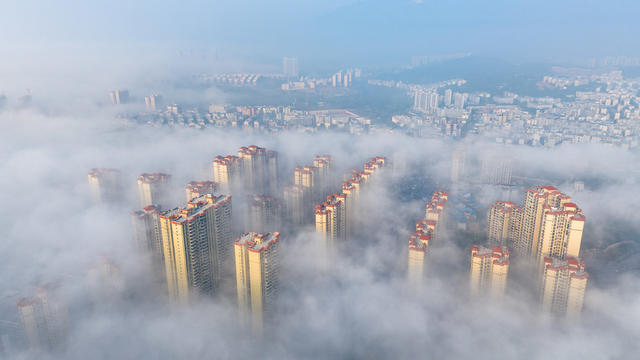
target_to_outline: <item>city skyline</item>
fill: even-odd
[[[634,45],[640,29],[634,17],[640,7],[630,0],[517,3],[413,0],[248,1],[115,1],[105,4],[37,1],[3,6],[0,58],[0,255],[0,359],[368,359],[432,358],[437,359],[632,359],[639,353],[640,227],[640,53]]]

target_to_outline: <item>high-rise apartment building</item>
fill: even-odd
[[[315,214],[316,232],[324,236],[325,244],[324,244],[326,248],[331,249],[335,248],[339,243],[343,243],[346,239],[346,211],[345,207],[346,195],[339,193],[334,193],[336,194],[328,195],[326,201],[316,205]]]
[[[65,344],[68,330],[67,321],[67,309],[61,301],[56,295],[57,285],[47,284],[37,288],[34,297],[20,299],[17,303],[18,310],[28,343],[31,348],[37,349],[54,350],[61,349]]]
[[[318,175],[316,180],[316,185],[319,190],[318,192],[323,195],[328,192],[327,190],[331,184],[331,179],[333,168],[333,158],[329,155],[319,155],[314,157],[313,166],[318,169]]]
[[[145,105],[147,109],[148,110],[152,111],[159,110],[162,105],[162,98],[161,96],[157,94],[153,94],[145,97]]]
[[[278,156],[277,152],[253,145],[246,147],[241,147],[238,152],[238,158],[240,159],[241,173],[245,183],[245,189],[253,193],[270,193],[275,194],[278,188]]]
[[[245,229],[251,232],[266,233],[279,228],[281,219],[281,206],[279,201],[271,196],[263,195],[252,195],[248,197],[247,210],[245,216]]]
[[[140,204],[143,208],[150,205],[156,205],[162,207],[167,207],[171,201],[170,200],[169,188],[170,184],[171,175],[160,173],[143,173],[137,179]]]
[[[218,285],[222,271],[232,243],[231,232],[231,197],[207,194],[190,200],[186,207],[181,207],[163,212],[159,215],[161,231],[166,278],[170,299],[174,302],[187,302],[199,294],[210,294]]]
[[[522,208],[509,201],[498,201],[490,207],[487,218],[488,228],[488,239],[491,244],[502,246],[513,246],[513,241],[519,239],[521,235],[522,224],[524,212]]]
[[[284,57],[283,60],[283,74],[287,77],[297,77],[299,72],[298,63],[298,59],[294,57]]]
[[[446,89],[444,93],[444,105],[447,106],[451,106],[452,104],[453,93],[451,89]]]
[[[262,334],[265,316],[271,311],[275,303],[278,289],[279,273],[278,247],[280,234],[277,232],[261,234],[261,233],[250,232],[244,234],[237,239],[234,245],[236,272],[237,296],[241,315],[245,321],[250,318],[252,327],[256,333]]]
[[[330,249],[334,248],[338,243],[349,238],[351,226],[349,225],[354,219],[354,212],[356,201],[361,188],[365,183],[370,182],[374,173],[379,169],[385,166],[388,160],[384,157],[375,157],[368,160],[364,165],[364,171],[353,171],[350,179],[343,183],[342,192],[333,194],[328,196],[326,201],[316,205],[315,216],[316,228],[316,232],[324,235],[325,245]]]
[[[114,105],[125,104],[129,102],[129,94],[128,90],[115,90],[110,92],[110,99],[112,104]]]
[[[471,249],[470,286],[471,295],[476,295],[485,292],[489,293],[492,297],[498,299],[503,297],[506,289],[507,280],[510,262],[509,259],[510,253],[507,247],[501,246],[486,247],[478,245],[473,245]]]
[[[210,181],[199,181],[201,182],[192,181],[187,184],[185,188],[186,198],[187,202],[192,199],[207,194],[214,194],[217,189],[217,183]]]
[[[427,262],[428,248],[432,233],[435,229],[433,222],[429,223],[424,219],[416,223],[416,230],[409,238],[408,263],[408,281],[410,289],[417,290],[421,289],[427,270]]]
[[[139,250],[150,256],[152,263],[152,271],[157,272],[161,273],[163,279],[165,270],[161,228],[160,225],[160,209],[152,204],[132,213],[132,220],[135,240]]]
[[[431,200],[426,204],[425,209],[425,220],[429,221],[434,222],[434,229],[432,235],[432,239],[437,241],[440,238],[441,230],[444,226],[446,220],[445,211],[445,207],[448,200],[448,193],[442,190],[438,190],[432,194]]]
[[[496,185],[510,185],[512,182],[512,160],[504,158],[503,154],[484,155],[481,165],[481,179],[486,183]]]
[[[94,168],[89,171],[88,178],[92,196],[95,202],[103,202],[114,201],[122,197],[121,174],[119,170],[107,168]]]
[[[308,191],[310,199],[315,200],[322,197],[322,193],[318,185],[319,180],[319,173],[318,169],[314,166],[310,166],[297,166],[294,171],[294,184],[299,185],[303,187]]]
[[[213,178],[214,182],[220,185],[220,190],[227,193],[232,193],[232,186],[240,176],[240,160],[237,156],[231,155],[227,156],[217,156],[213,162]]]
[[[542,297],[542,305],[544,310],[557,316],[565,315],[569,317],[575,317],[580,314],[582,310],[588,277],[588,273],[584,270],[584,262],[578,258],[568,257],[564,260],[553,257],[545,257],[541,297]]]
[[[584,217],[579,209],[570,203],[570,197],[560,192],[553,186],[539,186],[526,191],[523,219],[520,239],[515,242],[515,248],[519,255],[530,256],[532,260],[541,262],[543,256],[550,255],[545,253],[545,250],[550,248],[552,243],[563,248],[556,250],[555,254],[564,253],[571,256],[579,256],[582,229],[583,223],[579,224],[573,222],[572,218],[576,215],[575,220],[584,222]],[[562,214],[561,218],[552,219],[558,215],[557,211],[562,211],[566,203],[569,203],[568,213]],[[554,232],[549,226],[554,221],[560,221]],[[571,236],[571,244],[567,243]],[[564,243],[559,246],[558,241]],[[564,219],[564,224],[560,224]],[[562,241],[557,240],[562,237]],[[567,249],[570,245],[571,250]]]
[[[452,153],[451,172],[451,181],[455,183],[463,179],[465,174],[466,166],[466,152],[462,149],[457,149]]]
[[[309,192],[301,185],[292,185],[284,188],[284,197],[285,217],[291,224],[301,226],[299,225],[308,224],[312,222],[314,213],[313,208],[308,206],[311,204]]]

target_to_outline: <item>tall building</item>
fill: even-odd
[[[17,303],[18,310],[28,343],[31,348],[37,349],[54,350],[61,349],[65,344],[68,330],[67,323],[67,309],[61,301],[56,295],[57,289],[57,285],[47,284],[37,288],[34,297],[20,299]]]
[[[161,213],[159,217],[161,231],[166,278],[170,300],[174,302],[182,303],[187,302],[199,294],[210,294],[218,285],[224,265],[225,259],[228,255],[232,241],[231,234],[231,197],[207,194],[189,201],[186,207],[175,208]]]
[[[496,185],[510,185],[512,182],[512,163],[510,159],[506,159],[502,153],[497,155],[487,155],[482,159],[481,168],[481,179],[486,183]]]
[[[271,193],[275,194],[278,188],[278,156],[277,152],[253,145],[246,147],[241,147],[238,152],[238,157],[240,160],[241,173],[245,183],[245,189],[253,193]]]
[[[543,310],[558,316],[562,316],[575,317],[581,313],[588,279],[588,274],[584,269],[584,263],[580,258],[568,257],[564,260],[553,257],[545,257],[542,290],[541,294]]]
[[[170,183],[171,175],[160,173],[143,173],[137,179],[140,204],[141,207],[145,207],[151,205],[156,205],[161,207],[165,207],[169,205],[170,201],[169,187]]]
[[[305,224],[312,223],[313,208],[307,208],[307,205],[311,203],[309,194],[303,186],[299,185],[292,185],[284,188],[284,197],[285,217],[291,224],[299,226]]]
[[[250,318],[252,327],[256,333],[262,334],[265,316],[271,311],[275,303],[278,290],[279,272],[278,246],[280,233],[276,232],[263,234],[252,232],[248,232],[239,237],[234,244],[238,303],[241,315],[244,321]]]
[[[333,249],[338,243],[343,242],[349,237],[351,227],[350,222],[354,222],[354,209],[356,209],[357,199],[361,187],[372,180],[372,175],[378,170],[385,166],[388,160],[384,157],[374,157],[365,162],[363,171],[353,171],[350,179],[343,183],[342,192],[327,196],[327,200],[316,205],[315,212],[316,232],[324,235],[326,248]]]
[[[537,248],[531,250],[533,256],[535,250],[535,258],[542,261],[544,257],[550,256],[564,259],[568,257],[578,258],[580,254],[581,243],[585,220],[586,219],[582,212],[575,203],[565,202],[561,202],[557,208],[546,204],[543,208],[543,215],[539,240],[537,243]]]
[[[454,96],[454,108],[459,109],[464,109],[466,100],[467,100],[468,96],[468,94],[466,93],[455,93]]]
[[[523,219],[520,239],[514,243],[515,249],[518,255],[531,257],[534,260],[538,259],[540,254],[538,248],[543,227],[543,223],[545,211],[555,208],[559,208],[570,201],[570,197],[560,192],[554,186],[538,186],[538,187],[526,190]]]
[[[232,193],[232,186],[239,177],[240,175],[240,160],[237,156],[231,155],[226,156],[217,156],[213,162],[213,181],[220,185],[221,191],[228,193]]]
[[[283,60],[283,74],[287,77],[297,77],[299,72],[298,61],[298,59],[294,57],[284,57]]]
[[[318,169],[318,174],[316,184],[321,194],[326,194],[328,188],[331,184],[331,177],[333,173],[333,158],[329,155],[319,155],[314,157],[313,166]]]
[[[452,104],[453,93],[451,89],[446,89],[444,93],[444,105],[447,106],[451,106]]]
[[[502,298],[505,293],[510,262],[509,257],[510,253],[507,247],[496,246],[488,247],[473,245],[471,249],[470,286],[471,295],[476,295],[485,292],[489,293],[494,298]]]
[[[424,219],[416,223],[416,230],[409,238],[408,263],[408,281],[410,289],[417,290],[421,289],[427,270],[427,262],[428,248],[432,233],[435,229],[433,224],[428,224],[426,219]]]
[[[437,111],[439,106],[439,96],[435,91],[423,89],[419,89],[414,91],[414,110],[426,113],[433,113]]]
[[[157,94],[153,94],[145,97],[145,105],[147,109],[152,111],[159,110],[162,105],[162,98],[161,96]]]
[[[94,168],[89,171],[88,175],[88,179],[94,201],[99,202],[113,201],[122,197],[121,174],[119,170],[107,168]]]
[[[280,227],[281,211],[280,201],[270,196],[264,195],[252,195],[248,197],[247,211],[245,215],[245,227],[248,231],[262,233],[270,232]]]
[[[214,194],[217,189],[217,183],[210,181],[202,181],[198,182],[194,181],[190,181],[185,187],[186,199],[187,202],[192,199],[207,194]]]
[[[324,236],[324,246],[328,249],[334,249],[339,243],[343,243],[346,239],[346,217],[345,204],[346,196],[340,193],[336,193],[328,196],[325,202],[316,205],[315,214],[316,232]]]
[[[115,90],[110,92],[110,96],[111,102],[114,105],[125,104],[129,102],[129,94],[128,90]]]
[[[426,204],[425,209],[425,220],[433,222],[434,229],[432,233],[432,239],[437,241],[440,238],[441,230],[444,226],[446,219],[445,212],[445,208],[448,198],[448,193],[441,190],[438,190],[432,194],[431,200]]]
[[[452,153],[451,172],[451,181],[455,183],[463,179],[465,174],[466,166],[466,152],[462,149],[457,149]]]
[[[134,232],[134,236],[136,243],[138,249],[144,253],[150,256],[152,263],[152,270],[161,274],[163,279],[165,270],[161,228],[160,225],[160,209],[152,204],[132,213],[132,220]]]
[[[490,207],[487,220],[488,226],[488,239],[491,244],[502,246],[512,246],[514,241],[520,238],[521,234],[522,224],[524,212],[522,208],[509,201],[498,201]]]

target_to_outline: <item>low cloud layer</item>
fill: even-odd
[[[125,126],[112,116],[50,115],[28,109],[0,112],[0,179],[2,211],[0,253],[5,255],[0,265],[0,320],[17,323],[16,299],[30,295],[38,284],[56,281],[63,285],[62,297],[70,309],[69,346],[61,353],[47,355],[11,350],[16,358],[169,358],[397,358],[420,357],[447,358],[578,358],[601,359],[619,358],[639,352],[640,286],[636,266],[617,273],[605,270],[616,266],[614,258],[588,269],[594,276],[589,285],[582,321],[575,323],[555,320],[540,312],[537,299],[526,286],[511,283],[504,303],[468,298],[468,249],[461,245],[484,239],[450,239],[433,247],[433,271],[421,293],[410,292],[406,286],[406,240],[412,225],[425,214],[422,199],[439,187],[449,188],[452,151],[464,148],[469,159],[468,173],[472,176],[481,169],[477,162],[486,152],[513,159],[515,175],[523,179],[547,179],[572,196],[588,217],[582,250],[601,249],[614,242],[628,240],[636,242],[639,231],[637,153],[596,145],[561,146],[555,149],[504,147],[471,140],[463,144],[413,138],[392,134],[355,137],[329,133],[310,135],[287,133],[267,136],[211,129],[203,131]],[[383,155],[393,159],[395,172],[384,176],[363,195],[356,234],[329,270],[322,270],[312,228],[284,238],[281,288],[276,317],[261,340],[237,324],[235,299],[222,296],[182,308],[167,305],[163,289],[149,276],[144,257],[134,249],[129,211],[136,209],[135,177],[142,172],[164,171],[173,174],[178,193],[187,181],[209,179],[211,161],[216,155],[234,153],[239,146],[255,144],[280,151],[288,180],[294,166],[309,163],[315,154],[332,154],[341,170],[358,167],[370,156]],[[126,202],[116,206],[95,205],[90,201],[86,172],[93,167],[111,167],[121,169],[126,188]],[[86,269],[104,255],[120,265],[125,289],[102,301],[91,301]],[[405,199],[399,194],[397,184],[411,175],[426,179],[422,190]],[[500,191],[482,185],[482,207],[500,199]],[[571,189],[575,180],[585,181],[586,190],[578,193]],[[624,232],[613,232],[612,221],[624,224]]]

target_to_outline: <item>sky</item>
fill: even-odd
[[[102,57],[144,57],[145,53],[159,51],[166,57],[178,50],[217,54],[219,59],[242,60],[246,67],[253,68],[260,64],[271,64],[278,69],[282,56],[297,56],[304,60],[307,70],[322,68],[322,64],[340,62],[352,66],[408,63],[412,55],[440,55],[463,52],[494,58],[506,58],[521,62],[542,61],[568,62],[607,56],[639,56],[636,44],[640,28],[635,18],[640,6],[634,0],[496,1],[465,1],[351,0],[307,1],[279,0],[269,2],[250,0],[237,1],[219,0],[214,2],[189,0],[180,2],[161,0],[90,2],[65,0],[57,1],[40,0],[36,1],[11,1],[3,3],[0,13],[0,40],[4,43],[4,59],[13,59],[25,49],[36,51],[39,60],[61,52],[82,57],[92,53]]]

